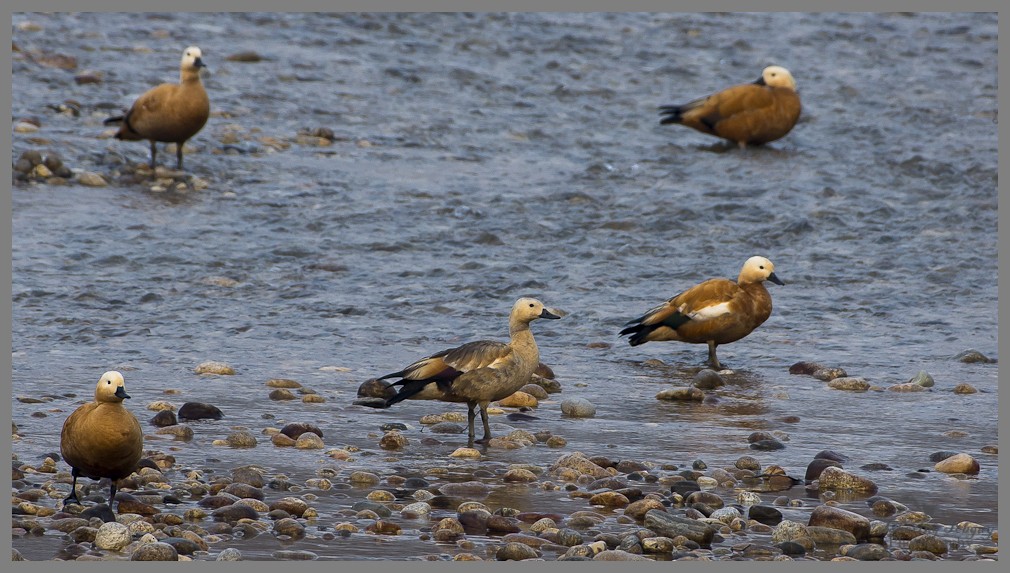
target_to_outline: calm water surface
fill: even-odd
[[[55,150],[72,168],[97,172],[115,181],[124,163],[147,162],[147,145],[110,140],[101,122],[155,83],[174,79],[182,48],[195,43],[204,51],[213,115],[186,157],[187,169],[210,184],[204,191],[154,192],[145,184],[101,187],[13,185],[13,418],[24,436],[12,449],[27,462],[59,449],[58,425],[108,368],[122,369],[142,423],[154,415],[143,407],[154,400],[212,402],[226,413],[224,421],[195,423],[192,442],[148,439],[147,447],[175,454],[179,466],[220,472],[251,462],[300,483],[324,467],[408,473],[450,466],[450,482],[515,463],[552,464],[564,451],[687,466],[696,458],[720,468],[747,454],[800,476],[815,453],[828,448],[851,457],[846,467],[876,481],[882,493],[949,525],[966,519],[996,528],[998,461],[979,449],[997,442],[997,364],[964,364],[952,358],[968,348],[997,356],[997,19],[995,15],[610,14],[410,15],[226,14],[116,15],[14,15],[13,118],[38,118],[40,132],[14,135],[14,159],[28,149]],[[358,384],[432,352],[476,338],[507,339],[506,312],[521,295],[534,295],[569,314],[562,320],[533,323],[543,361],[552,366],[563,388],[516,428],[551,431],[569,441],[565,449],[488,450],[481,463],[449,461],[466,437],[438,435],[443,445],[422,445],[421,415],[461,408],[421,402],[378,411],[352,405]],[[692,284],[714,276],[734,277],[753,253],[770,257],[786,286],[769,285],[776,309],[751,337],[719,349],[720,360],[735,370],[715,403],[674,404],[654,399],[659,390],[688,383],[706,359],[704,346],[656,343],[632,348],[615,335],[623,323]],[[755,78],[771,62],[791,69],[805,105],[801,121],[785,139],[744,153],[683,127],[658,125],[657,104],[680,102]],[[292,421],[316,423],[328,447],[360,447],[353,462],[335,462],[320,451],[276,449],[264,439],[251,451],[211,446],[237,425],[258,432]],[[448,551],[408,535],[393,541],[363,535],[337,541],[306,540],[295,545],[329,558],[403,558]],[[886,388],[926,370],[937,382],[928,393],[842,392],[787,370],[800,360],[820,361]],[[591,508],[584,499],[497,484],[488,505],[569,512]],[[968,452],[982,463],[978,478],[960,480],[932,472],[928,456],[939,449]],[[267,378],[293,378],[327,398],[323,405],[269,401]],[[320,523],[330,525],[369,488],[317,491]],[[378,449],[381,424],[406,422],[411,447],[395,455]],[[560,399],[578,396],[598,405],[592,421],[561,418]],[[757,430],[786,432],[786,450],[750,451],[747,436]],[[27,558],[50,559],[66,540],[14,539]],[[262,536],[238,546],[247,558],[269,558],[281,543]],[[192,369],[205,360],[226,361],[238,370],[234,377],[198,377]],[[315,147],[297,139],[298,131],[331,128],[334,144]],[[37,64],[39,53],[76,56],[73,72]],[[61,115],[47,106],[71,99],[81,103],[81,117]],[[104,74],[102,83],[77,85],[73,75],[89,69]],[[244,49],[263,56],[257,64],[226,60]],[[950,392],[961,381],[980,390],[964,397]],[[812,503],[786,516],[805,522]],[[865,500],[842,506],[870,516]],[[891,470],[859,471],[867,463],[885,463]],[[25,397],[50,396],[43,405],[18,402]],[[404,522],[407,531],[431,524]]]

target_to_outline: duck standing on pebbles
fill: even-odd
[[[788,70],[779,66],[769,66],[763,70],[761,78],[752,83],[734,86],[714,94],[680,105],[660,106],[660,113],[665,116],[660,124],[681,124],[699,131],[737,143],[742,150],[747,144],[758,145],[779,139],[789,133],[797,122],[801,111],[800,99],[796,91],[795,81]]]
[[[191,46],[184,51],[181,63],[181,79],[179,84],[165,83],[151,89],[140,96],[125,115],[106,119],[104,124],[121,123],[121,127],[115,137],[122,140],[150,140],[151,151],[150,168],[155,170],[157,142],[176,143],[177,169],[183,170],[183,147],[185,142],[200,131],[209,117],[209,99],[200,79],[200,69],[206,67],[202,60],[202,53],[199,47]]]
[[[506,344],[496,341],[476,341],[442,351],[414,362],[402,370],[383,376],[378,379],[401,378],[390,386],[402,386],[396,395],[378,404],[361,403],[372,407],[386,408],[406,399],[421,399],[468,403],[468,446],[472,447],[475,435],[475,407],[479,407],[485,435],[477,443],[486,443],[491,439],[487,410],[488,404],[511,395],[529,382],[539,363],[539,352],[529,324],[538,318],[559,319],[560,315],[535,298],[521,298],[513,305],[509,319],[510,342]]]
[[[122,374],[117,371],[109,371],[103,374],[96,387],[94,402],[85,404],[77,408],[65,421],[61,433],[61,453],[65,461],[71,466],[73,479],[71,492],[64,503],[72,502],[79,503],[76,491],[77,477],[82,476],[97,480],[105,477],[111,479],[109,506],[111,512],[116,490],[116,481],[129,475],[135,470],[141,458],[143,446],[143,433],[138,420],[123,405],[123,400],[130,397],[126,392]]]
[[[772,309],[772,300],[763,283],[766,279],[778,285],[785,285],[775,274],[773,263],[765,257],[753,256],[744,263],[736,282],[723,278],[716,278],[705,281],[677,295],[638,318],[627,323],[620,335],[630,334],[629,344],[636,346],[651,341],[664,341],[669,340],[709,345],[708,363],[716,370],[723,369],[716,356],[716,345],[731,343],[748,335],[769,317]]]

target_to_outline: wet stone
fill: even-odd
[[[726,385],[725,381],[721,375],[712,370],[704,369],[695,374],[692,383],[695,388],[702,390],[710,390]]]
[[[278,401],[282,401],[295,400],[296,396],[289,390],[281,388],[279,389],[275,389],[270,392],[268,396],[270,400]]]
[[[128,529],[126,525],[114,521],[109,523],[105,523],[97,530],[94,543],[97,548],[105,550],[115,551],[119,551],[126,547],[132,539]]]
[[[193,420],[208,419],[221,420],[224,416],[220,409],[210,404],[195,402],[185,402],[178,412],[178,418],[181,420]]]
[[[395,387],[393,387],[387,382],[375,379],[369,379],[362,383],[357,390],[357,397],[362,398],[376,398],[387,399],[395,396],[397,392]]]
[[[250,467],[240,467],[232,469],[231,473],[232,482],[246,484],[255,488],[262,488],[265,484],[262,473]],[[247,496],[239,496],[242,497],[249,497]]]
[[[269,504],[270,511],[279,509],[285,511],[291,515],[301,518],[309,507],[307,502],[301,499],[294,497],[284,497]]]
[[[934,469],[939,472],[950,474],[958,473],[971,475],[978,474],[980,470],[980,465],[973,457],[968,454],[960,453],[953,456],[948,457],[936,463]]]
[[[150,424],[157,427],[164,427],[178,424],[178,420],[176,414],[169,410],[163,410],[154,415],[150,421]]]
[[[305,527],[293,518],[288,517],[286,518],[282,518],[274,522],[273,530],[276,535],[282,535],[287,536],[293,539],[300,539],[304,537],[305,533]]]
[[[499,561],[519,561],[538,558],[540,555],[537,550],[525,544],[516,542],[509,542],[501,546],[495,553],[495,559]]]
[[[925,388],[929,388],[935,386],[935,382],[932,376],[928,373],[926,371],[921,370],[907,382],[911,384],[916,384],[921,386]]]
[[[805,548],[802,544],[792,541],[783,541],[776,545],[784,555],[796,556],[803,555],[807,552]]]
[[[271,443],[278,447],[294,447],[297,441],[282,433],[278,433],[271,436]]]
[[[244,560],[242,556],[241,551],[235,548],[225,548],[219,553],[215,559],[217,561],[239,561]]]
[[[959,383],[954,387],[952,391],[956,394],[964,395],[977,393],[978,391],[975,387],[970,384],[966,383]]]
[[[430,432],[440,434],[453,434],[451,435],[462,434],[467,429],[465,425],[453,422],[444,421],[432,425],[428,428]]]
[[[871,507],[874,515],[881,517],[889,517],[897,513],[897,508],[892,501],[885,499],[879,499],[874,502]]]
[[[828,466],[819,474],[818,481],[820,490],[848,490],[874,494],[878,489],[875,483],[871,480],[850,473],[838,467]]]
[[[179,440],[188,441],[192,439],[194,435],[192,428],[186,425],[176,424],[160,428],[154,432],[158,435],[170,435]]]
[[[909,383],[903,383],[890,386],[887,389],[888,391],[904,393],[913,392],[921,392],[927,389],[917,384]]]
[[[851,533],[858,540],[867,539],[869,535],[870,523],[868,519],[856,513],[836,507],[822,505],[817,507],[811,512],[808,524],[808,531],[810,526],[826,527]]]
[[[833,379],[828,382],[828,387],[833,389],[847,391],[863,392],[869,390],[871,384],[863,378],[859,377],[839,377]]]
[[[170,543],[158,542],[143,544],[137,547],[130,557],[130,561],[179,561],[179,556],[178,552]]]
[[[754,450],[763,451],[772,451],[784,449],[785,445],[781,442],[775,439],[764,439],[751,443],[749,447]]]
[[[221,362],[211,361],[207,361],[198,365],[194,370],[196,374],[234,375],[235,371],[233,367]]]
[[[844,555],[862,561],[877,561],[891,557],[890,553],[885,546],[873,543],[862,543],[849,547],[844,553]]]
[[[936,555],[942,555],[948,553],[948,546],[946,542],[935,535],[929,534],[925,534],[916,537],[910,540],[908,546],[909,551],[927,551]]]
[[[593,557],[593,561],[650,561],[652,560],[641,555],[618,549],[601,551]]]
[[[390,509],[383,504],[371,501],[364,500],[355,503],[351,507],[352,510],[356,512],[367,511],[372,511],[381,517],[390,517],[392,513]]]
[[[248,519],[257,520],[260,514],[254,509],[247,505],[232,504],[227,506],[221,507],[212,512],[212,516],[214,520],[232,523],[236,522],[241,519]]]
[[[251,448],[257,445],[257,438],[247,431],[237,431],[228,435],[225,441],[226,441],[227,445],[234,448]]]
[[[405,436],[396,430],[385,433],[380,440],[379,444],[382,449],[389,450],[396,450],[401,449],[407,446],[409,442]]]
[[[644,526],[662,536],[673,538],[682,536],[704,547],[709,547],[716,532],[714,528],[698,521],[672,515],[660,510],[651,510],[645,515]]]
[[[298,449],[322,449],[324,446],[323,440],[317,434],[310,432],[306,432],[299,436],[295,442],[294,446]]]
[[[312,433],[321,438],[323,437],[323,432],[318,426],[308,423],[299,422],[297,423],[290,423],[286,425],[281,429],[281,433],[293,439],[297,439],[303,434],[307,432]]]
[[[160,540],[162,542],[172,546],[176,550],[179,555],[191,555],[197,551],[201,550],[201,546],[192,540],[181,537],[167,537]]]
[[[594,417],[596,413],[596,406],[584,398],[565,398],[561,404],[561,411],[564,416],[576,418],[585,418]]]
[[[955,360],[965,363],[994,363],[997,361],[989,358],[976,350],[966,350],[955,356]]]
[[[756,458],[746,455],[737,459],[734,465],[739,469],[751,470],[756,472],[761,470],[761,465]]]
[[[309,561],[318,559],[318,555],[316,553],[306,550],[277,550],[272,553],[272,557],[278,560],[289,561]]]
[[[663,390],[656,394],[656,399],[660,400],[681,401],[701,401],[705,398],[705,394],[701,389],[694,387],[682,387]]]
[[[262,501],[264,498],[264,493],[260,488],[244,483],[232,483],[227,486],[222,491],[240,498],[250,498]]]
[[[841,368],[827,367],[823,367],[815,370],[810,374],[816,379],[824,381],[829,381],[848,376],[845,370]]]
[[[783,521],[783,513],[774,507],[763,505],[751,505],[748,511],[748,518],[763,524],[772,526],[777,525]]]
[[[809,537],[819,549],[825,546],[830,546],[853,545],[857,543],[857,537],[848,531],[824,526],[808,526],[807,530]]]

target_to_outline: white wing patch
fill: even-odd
[[[729,302],[724,302],[717,304],[708,306],[686,314],[691,318],[691,319],[701,321],[713,319],[730,313]]]
[[[495,369],[499,369],[505,367],[509,361],[509,355],[502,357],[495,360],[491,363],[486,366],[488,368]]]

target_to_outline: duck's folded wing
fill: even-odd
[[[699,322],[716,318],[731,312],[730,306],[735,297],[740,293],[740,288],[735,282],[725,279],[710,279],[671,299],[668,304],[684,317],[681,323],[691,320]]]

